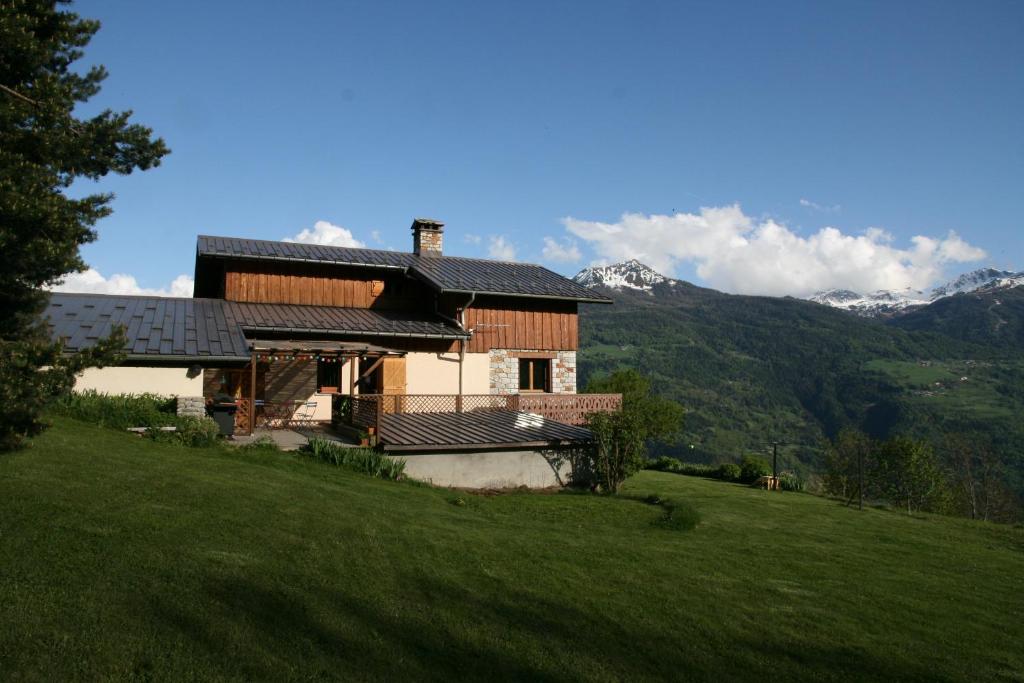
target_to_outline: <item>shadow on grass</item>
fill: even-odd
[[[484,679],[550,681],[577,679],[748,680],[810,678],[833,680],[937,680],[931,671],[903,662],[884,660],[862,649],[834,644],[826,633],[817,647],[813,636],[795,643],[767,632],[763,638],[728,640],[731,629],[725,614],[721,628],[708,632],[706,624],[694,624],[681,614],[669,621],[653,616],[640,620],[675,626],[674,630],[639,625],[635,614],[629,620],[513,588],[492,582],[484,592],[467,590],[458,581],[423,575],[407,575],[399,582],[409,601],[398,595],[376,600],[327,587],[296,587],[295,591],[268,590],[249,578],[208,578],[205,597],[210,611],[203,615],[191,615],[167,601],[151,602],[154,617],[189,643],[185,655],[195,660],[176,664],[191,671],[203,671],[202,659],[224,674],[252,679],[336,678],[466,680]]]

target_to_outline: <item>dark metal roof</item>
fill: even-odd
[[[403,311],[281,304],[222,301],[227,317],[240,325],[244,330],[258,332],[332,334],[340,336],[376,336],[448,339],[468,339],[470,335],[436,317]]]
[[[512,411],[472,411],[463,413],[415,413],[385,414],[381,416],[380,437],[384,449],[388,451],[444,450],[504,447],[544,447],[578,445],[589,442],[593,435],[588,429],[562,423],[529,413]]]
[[[244,332],[309,333],[325,336],[407,337],[449,339],[467,338],[468,334],[441,320],[397,312],[333,307],[243,303],[213,299],[61,293],[52,293],[45,315],[53,339],[67,338],[66,347],[70,352],[86,348],[110,333],[115,325],[125,325],[128,340],[125,349],[131,359],[147,358],[157,360],[243,360],[249,357],[249,343]]]
[[[417,258],[414,254],[394,251],[339,247],[300,243],[199,235],[197,239],[197,252],[199,256],[206,256],[278,261],[311,262],[345,265],[354,265],[378,268],[405,269],[411,266]]]
[[[209,257],[320,263],[405,270],[441,292],[471,293],[534,297],[610,304],[611,299],[539,265],[447,256],[419,256],[405,252],[335,247],[288,242],[280,242],[200,235],[197,242],[198,257]]]

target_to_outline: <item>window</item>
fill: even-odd
[[[340,372],[342,364],[339,359],[331,359],[331,363],[324,360],[318,360],[317,365],[317,385],[318,391],[325,393],[337,392],[340,387]]]
[[[519,362],[519,386],[521,392],[550,392],[550,359],[544,358],[521,358]]]

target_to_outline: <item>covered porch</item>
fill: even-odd
[[[331,423],[335,408],[335,398],[340,395],[352,396],[361,392],[404,392],[404,366],[406,351],[366,343],[331,340],[295,340],[257,339],[250,342],[250,360],[243,368],[208,368],[204,375],[204,396],[208,402],[230,398],[235,406],[235,434],[250,436],[258,429],[282,429]]]

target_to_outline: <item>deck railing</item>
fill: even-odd
[[[372,394],[359,395],[351,397],[351,409],[348,414],[352,425],[379,435],[381,419],[384,414],[423,413],[467,413],[489,411],[520,411],[536,414],[549,419],[567,424],[580,425],[586,422],[587,415],[598,412],[615,412],[621,409],[622,394],[555,394],[527,393],[502,395],[490,394],[437,395],[432,394],[394,395]]]

